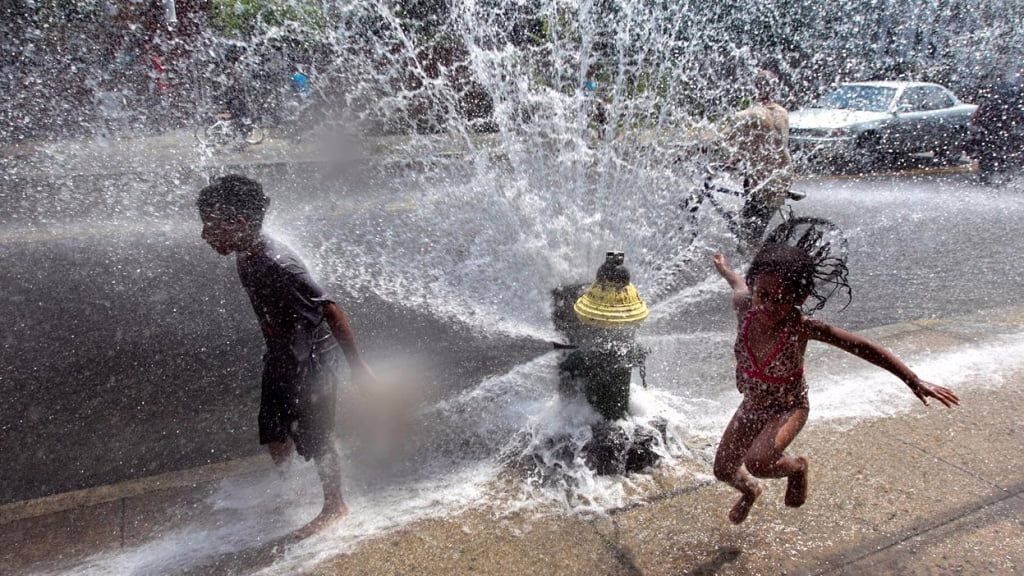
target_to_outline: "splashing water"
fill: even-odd
[[[551,289],[590,280],[607,249],[624,249],[636,285],[652,304],[649,371],[655,390],[634,389],[631,428],[657,415],[668,421],[668,442],[659,448],[671,473],[695,479],[713,455],[711,445],[738,398],[730,388],[730,332],[680,332],[677,319],[708,299],[725,297],[720,280],[691,263],[731,241],[720,223],[709,222],[694,246],[678,246],[679,201],[695,183],[713,153],[718,123],[748,97],[755,68],[775,67],[785,81],[787,102],[805,101],[832,82],[893,73],[969,86],[1003,64],[981,60],[986,50],[1010,62],[1024,43],[1015,19],[1001,2],[949,2],[929,16],[909,2],[874,3],[868,15],[861,3],[747,3],[736,7],[685,1],[674,3],[538,0],[518,2],[452,1],[425,18],[409,6],[376,1],[323,3],[321,16],[304,25],[261,19],[242,43],[241,73],[231,79],[224,61],[207,57],[227,44],[224,31],[163,42],[167,47],[195,43],[179,64],[187,68],[198,100],[212,107],[222,86],[246,77],[258,95],[277,90],[267,75],[266,56],[281,39],[300,37],[305,64],[317,67],[313,83],[332,122],[364,131],[370,153],[386,148],[388,158],[418,163],[420,174],[370,179],[368,190],[396,188],[411,210],[349,209],[340,184],[304,179],[300,169],[279,181],[317,190],[290,203],[291,189],[276,197],[269,227],[299,248],[326,282],[455,324],[469,324],[474,334],[554,339],[549,306]],[[596,513],[642,498],[656,483],[652,474],[623,478],[596,478],[578,458],[594,417],[587,406],[555,397],[557,355],[549,354],[449,392],[418,414],[419,434],[408,451],[423,458],[387,468],[387,479],[374,478],[354,446],[346,456],[358,468],[346,479],[354,516],[335,531],[284,552],[264,572],[287,573],[312,566],[366,537],[423,518],[451,514],[484,501],[501,509]],[[209,500],[224,524],[215,529],[199,521],[126,551],[94,557],[74,573],[150,573],[187,569],[279,536],[315,513],[319,497],[310,469],[303,468],[283,484],[274,476],[226,481]],[[45,205],[29,193],[4,207],[5,223],[41,222],[66,233],[72,221],[102,236],[110,220],[124,251],[155,221],[169,237],[168,212],[191,213],[191,198],[179,190],[224,167],[212,152],[177,160],[201,167],[175,173],[175,185],[110,178],[96,199],[63,182]],[[869,416],[897,406],[882,389],[892,383],[858,373],[830,377],[820,401],[828,417]],[[27,132],[47,99],[24,100],[33,90],[10,90],[16,102],[0,111],[0,120]],[[924,361],[953,385],[970,374],[961,353]],[[95,95],[99,115],[130,123],[121,100],[107,92]],[[113,72],[96,61],[83,68],[97,91],[105,91]],[[1002,358],[1020,358],[1021,341],[1011,340],[981,351]],[[109,136],[118,126],[83,122],[85,131]],[[843,390],[873,391],[851,402]],[[163,204],[144,198],[156,188]],[[52,70],[43,65],[34,74],[44,79]],[[678,360],[683,352],[696,358],[691,365]],[[681,269],[682,279],[662,273]]]

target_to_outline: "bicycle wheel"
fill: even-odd
[[[222,120],[216,122],[205,129],[204,136],[205,140],[204,142],[207,146],[220,147],[225,147],[237,139],[234,127],[230,123]]]
[[[204,145],[208,145],[209,139],[207,135],[207,131],[209,127],[201,125],[194,128],[193,134],[196,140],[200,143]]]
[[[708,220],[704,202],[706,193],[704,189],[696,187],[683,198],[674,204],[667,217],[677,223],[667,233],[659,236],[657,245],[640,258],[638,266],[650,271],[651,279],[645,288],[645,295],[650,302],[656,302],[676,291],[688,282],[694,281],[691,272],[695,268],[694,263],[702,253],[703,242],[698,241],[702,231],[708,226]]]
[[[258,144],[262,142],[265,137],[265,133],[263,129],[256,125],[252,125],[249,133],[244,140],[249,144]]]

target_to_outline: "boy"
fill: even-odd
[[[772,72],[761,70],[755,75],[754,82],[756,94],[755,101],[747,108],[737,114],[734,124],[726,135],[734,150],[734,155],[729,164],[737,168],[743,179],[746,198],[740,215],[747,246],[757,245],[774,213],[781,207],[789,194],[792,177],[790,169],[791,159],[788,147],[788,111],[774,101],[778,79]]]
[[[324,501],[322,510],[316,518],[295,533],[297,538],[305,538],[340,520],[348,512],[341,492],[339,455],[332,439],[334,421],[336,376],[333,370],[340,346],[356,379],[374,377],[358,353],[354,336],[344,312],[314,281],[303,262],[286,246],[261,232],[261,226],[269,201],[258,182],[242,175],[229,175],[220,178],[201,190],[196,203],[203,223],[202,238],[221,255],[236,254],[239,278],[249,297],[265,338],[266,352],[263,357],[261,405],[258,418],[260,442],[266,445],[275,464],[279,466],[287,462],[293,449],[306,459],[314,458],[323,491]]]

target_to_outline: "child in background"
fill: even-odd
[[[266,445],[275,464],[282,465],[288,461],[293,450],[306,459],[314,459],[323,490],[324,504],[318,516],[293,535],[302,539],[337,522],[347,514],[340,483],[340,457],[333,441],[337,375],[334,371],[340,346],[357,381],[375,378],[357,351],[354,334],[343,311],[312,278],[304,263],[285,245],[262,232],[261,226],[269,201],[258,181],[239,175],[229,175],[218,179],[200,191],[197,206],[203,223],[202,238],[221,255],[235,254],[239,278],[250,299],[265,339],[260,409],[258,419],[260,443]]]
[[[924,382],[894,355],[874,342],[811,317],[801,309],[810,297],[815,303],[808,313],[821,309],[827,298],[840,288],[849,293],[844,259],[829,256],[828,246],[812,246],[822,235],[806,234],[794,246],[785,237],[779,240],[777,231],[755,256],[744,278],[731,268],[722,254],[716,253],[713,258],[715,268],[733,289],[733,305],[738,321],[738,333],[735,345],[737,387],[744,397],[723,434],[714,463],[715,477],[740,491],[742,495],[729,512],[730,521],[737,524],[743,522],[762,490],[754,478],[788,478],[784,504],[791,507],[801,507],[807,496],[808,463],[804,457],[788,455],[784,452],[803,427],[808,417],[807,387],[803,372],[804,354],[808,340],[815,340],[836,346],[892,373],[903,381],[925,405],[931,397],[948,407],[959,404],[959,398],[949,389]]]

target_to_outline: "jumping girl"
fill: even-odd
[[[731,268],[722,254],[716,253],[713,258],[715,268],[733,289],[733,305],[738,321],[738,333],[735,345],[737,387],[744,397],[723,434],[714,463],[715,477],[740,491],[742,495],[729,512],[730,522],[742,523],[762,491],[755,478],[787,478],[785,505],[799,508],[806,500],[808,465],[804,457],[786,455],[785,451],[807,421],[809,407],[803,369],[803,359],[808,340],[815,340],[836,346],[892,373],[902,380],[926,406],[932,397],[948,407],[959,404],[959,399],[950,389],[924,382],[894,355],[874,342],[809,316],[824,306],[826,300],[840,289],[850,296],[845,258],[832,256],[829,243],[822,241],[822,232],[813,228],[798,239],[790,238],[793,228],[776,230],[754,258],[744,279]],[[810,297],[813,303],[804,313],[804,306]]]

